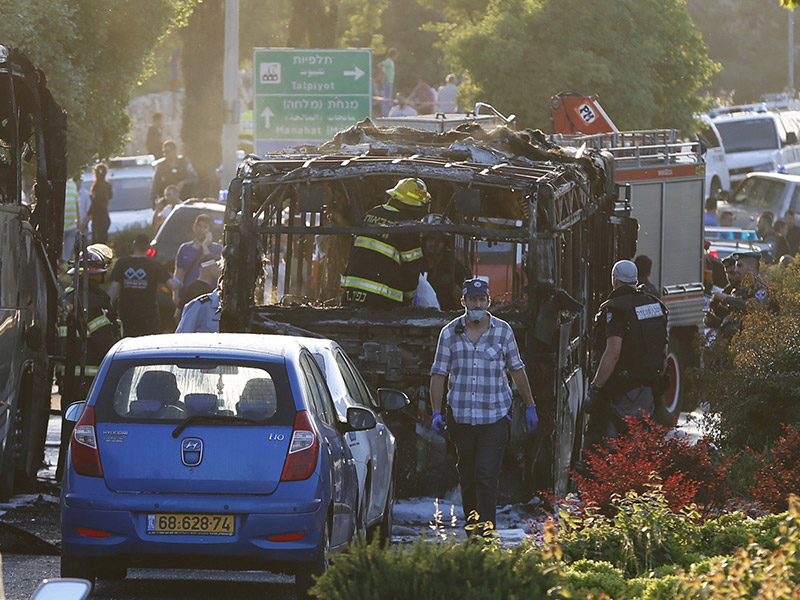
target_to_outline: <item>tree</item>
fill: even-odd
[[[68,116],[69,174],[76,174],[96,157],[107,158],[120,149],[130,127],[126,107],[135,84],[149,72],[153,50],[168,31],[184,21],[196,0],[118,0],[111,5],[100,0],[27,0],[23,2],[0,2],[0,40],[5,44],[23,49],[46,75],[55,99],[66,109]]]
[[[736,103],[757,102],[763,93],[784,91],[787,86],[787,37],[788,12],[776,2],[754,3],[749,0],[689,0],[687,4],[689,12],[707,45],[710,57],[721,64],[722,68],[712,79],[711,95],[718,97],[733,95]]]
[[[292,4],[292,12],[288,33],[287,46],[299,48],[331,48],[335,45],[338,4],[335,0],[295,0]]]
[[[706,86],[718,66],[708,58],[706,47],[688,15],[684,0],[599,0],[589,3],[579,0],[491,0],[482,19],[474,23],[464,22],[437,26],[443,37],[444,60],[469,76],[459,96],[463,102],[488,101],[505,113],[517,113],[520,126],[540,128],[549,132],[549,99],[555,93],[569,89],[599,95],[605,109],[621,129],[665,127],[689,129],[693,127],[692,114],[703,109],[704,103],[697,94]]]

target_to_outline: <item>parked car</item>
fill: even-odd
[[[310,351],[325,375],[340,422],[345,423],[349,407],[364,407],[375,414],[377,425],[374,429],[347,433],[346,439],[354,458],[359,479],[358,530],[372,535],[379,531],[381,540],[388,541],[391,535],[393,517],[396,444],[395,437],[386,425],[382,416],[384,412],[402,409],[408,404],[408,397],[402,392],[386,388],[379,389],[376,396],[345,352],[334,340],[298,337],[298,341]]]
[[[177,205],[172,209],[164,222],[157,231],[147,254],[158,259],[171,271],[180,245],[194,238],[193,225],[197,216],[204,213],[209,215],[212,220],[212,230],[213,241],[221,243],[224,223],[225,205],[221,203],[206,199],[192,199]]]
[[[800,213],[800,176],[780,173],[768,173],[754,172],[748,174],[735,189],[727,203],[718,204],[718,212],[729,211],[734,214],[734,226],[749,229],[753,229],[760,214],[766,211],[772,212],[776,219],[781,218],[790,209]]]
[[[133,226],[145,226],[151,223],[153,212],[149,196],[153,178],[155,172],[153,167],[154,155],[143,155],[114,157],[104,162],[109,168],[107,179],[112,186],[113,196],[109,205],[109,212],[111,223],[109,232],[115,232]],[[82,176],[81,187],[86,190],[90,190],[94,180],[93,169],[87,169]]]
[[[298,596],[305,597],[315,577],[326,570],[330,553],[342,551],[356,534],[358,478],[346,434],[376,427],[375,413],[365,407],[349,406],[346,423],[340,423],[323,374],[310,352],[291,336],[240,334],[171,334],[124,339],[114,346],[103,361],[87,401],[70,406],[65,417],[76,422],[62,484],[62,531],[61,576],[90,579],[123,578],[129,566],[242,570],[261,569],[296,574]]]

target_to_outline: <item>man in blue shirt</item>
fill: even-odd
[[[504,450],[509,436],[509,413],[512,403],[512,392],[508,380],[510,374],[526,405],[526,430],[532,433],[539,424],[531,389],[512,329],[508,323],[491,315],[488,310],[490,304],[488,283],[478,277],[463,282],[461,303],[466,313],[445,326],[440,334],[431,371],[430,397],[433,411],[432,428],[440,435],[447,428],[458,453],[458,468],[464,512],[468,525],[483,525],[477,529],[484,532],[495,528],[499,478]],[[442,414],[445,380],[449,374],[447,401],[450,409],[446,423]]]
[[[200,259],[207,255],[212,255],[217,259],[221,258],[222,248],[221,244],[213,242],[211,228],[213,219],[207,214],[203,213],[196,217],[193,227],[194,239],[181,245],[176,256],[174,278],[182,289],[200,276]],[[179,303],[180,295],[178,290],[173,297],[177,305]]]

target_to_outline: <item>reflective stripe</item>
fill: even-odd
[[[77,207],[79,195],[77,187],[73,180],[68,180],[66,184],[65,193],[64,218],[64,230],[67,231],[72,230],[77,228],[78,214],[78,209]]]
[[[68,328],[65,324],[64,326],[59,326],[58,329],[58,337],[66,337],[68,332]]]
[[[416,260],[421,259],[423,255],[422,249],[418,247],[411,250],[400,253],[400,257],[402,261],[407,262],[412,262]]]
[[[84,368],[84,376],[96,376],[98,372],[99,368],[98,366],[94,366],[86,365]],[[80,376],[81,370],[80,365],[76,365],[74,373],[76,376]]]
[[[374,251],[383,255],[389,258],[398,264],[401,262],[401,256],[397,249],[390,244],[371,238],[360,236],[356,238],[353,246]]]
[[[102,327],[106,325],[111,325],[111,321],[104,314],[89,322],[87,326],[89,333],[93,333]]]
[[[353,288],[383,296],[398,302],[402,302],[404,295],[402,291],[390,287],[384,284],[357,277],[349,276],[344,276],[342,282],[342,287]]]

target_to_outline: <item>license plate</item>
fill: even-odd
[[[146,533],[152,535],[203,535],[232,536],[235,532],[235,521],[233,515],[169,513],[147,514]]]

